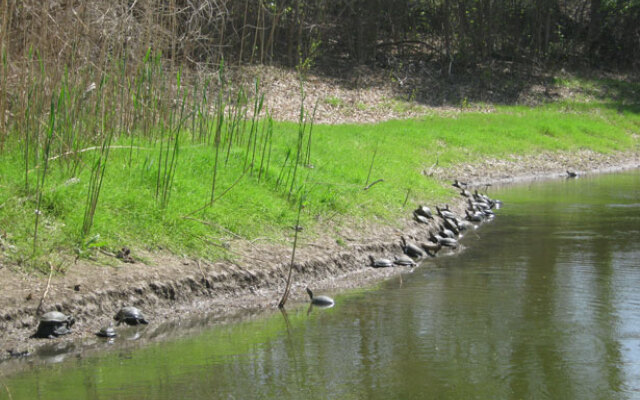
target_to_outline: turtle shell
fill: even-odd
[[[57,311],[52,311],[44,314],[42,316],[40,320],[41,322],[50,323],[64,323],[68,321],[69,321],[69,317],[62,313]]]
[[[413,266],[417,264],[408,256],[403,254],[404,255],[397,256],[395,257],[394,262],[395,264],[403,266]]]
[[[129,306],[120,309],[114,318],[119,324],[124,322],[129,325],[148,324],[142,313],[138,308]]]
[[[103,327],[100,331],[96,333],[97,336],[102,337],[108,338],[112,338],[117,336],[117,332],[113,326],[109,326],[107,327]]]
[[[392,261],[388,259],[384,258],[381,258],[377,259],[372,259],[372,266],[375,268],[382,268],[391,267],[394,265]]]

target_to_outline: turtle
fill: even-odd
[[[420,243],[421,246],[428,255],[432,257],[435,257],[436,253],[441,249],[442,245],[438,243],[434,243],[430,241],[426,241]]]
[[[417,222],[427,224],[429,223],[429,219],[426,217],[415,212],[414,213],[413,212],[414,218]]]
[[[474,225],[470,223],[470,222],[463,219],[461,219],[457,221],[457,224],[461,233],[473,227]]]
[[[454,233],[455,235],[459,235],[460,232],[460,228],[457,220],[455,219],[443,218],[443,223],[444,227],[448,229]]]
[[[128,306],[120,309],[116,315],[114,316],[114,320],[116,320],[118,325],[124,322],[129,325],[148,324],[148,321],[144,317],[140,310],[135,307]]]
[[[71,333],[71,327],[75,323],[75,319],[71,316],[68,316],[58,311],[53,311],[45,313],[40,319],[40,322],[37,330],[33,337],[40,338],[54,338]]]
[[[109,325],[109,326],[101,328],[96,334],[97,336],[107,338],[113,338],[117,336],[117,333],[115,329],[112,325]]]
[[[471,213],[470,214],[469,210],[465,210],[466,215],[466,219],[469,221],[476,222],[482,222],[484,215],[483,213],[478,211]]]
[[[456,179],[453,183],[452,186],[453,186],[460,189],[466,189],[468,185],[467,183],[463,182],[460,181]]]
[[[398,256],[397,257],[396,255],[393,262],[397,265],[404,266],[408,266],[412,267],[416,265],[415,261],[410,257],[404,254]]]
[[[450,218],[455,219],[456,217],[456,215],[448,209],[448,206],[442,209],[437,206],[436,205],[436,209],[439,215],[444,218]]]
[[[420,215],[429,219],[433,219],[433,215],[431,210],[429,207],[422,205],[415,210],[414,209],[414,213]]]
[[[430,240],[435,243],[437,243],[443,246],[455,248],[457,248],[459,243],[456,239],[447,237],[443,237],[437,234],[435,236],[432,232],[430,235]]]
[[[566,170],[567,176],[567,178],[574,178],[578,177],[578,174],[574,171]]]
[[[371,262],[371,266],[375,268],[380,268],[393,267],[394,263],[390,260],[385,258],[380,258],[376,259],[372,256],[370,254],[369,258]]]
[[[333,306],[335,303],[333,299],[327,296],[314,296],[312,292],[309,288],[305,288],[310,298],[311,302],[312,305],[319,306],[327,306],[325,307]]]
[[[402,236],[401,239],[401,246],[405,254],[412,258],[417,259],[424,257],[424,251],[414,244],[412,243],[407,242],[404,236]]]
[[[442,237],[453,238],[457,237],[456,236],[456,235],[452,230],[448,229],[441,225],[439,226],[440,230],[439,232]]]

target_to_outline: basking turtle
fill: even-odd
[[[452,230],[448,229],[441,225],[439,226],[440,230],[439,232],[442,237],[453,238],[457,237],[456,236],[456,235]]]
[[[482,222],[483,218],[484,220],[484,215],[482,212],[476,211],[472,213],[469,212],[469,210],[465,210],[466,215],[466,219],[469,221],[476,222]]]
[[[421,246],[428,255],[432,257],[435,257],[437,252],[441,249],[442,245],[438,243],[434,243],[430,241],[427,241],[420,243]]]
[[[460,228],[457,220],[455,219],[443,218],[443,223],[444,227],[448,229],[454,233],[455,235],[459,235],[460,232]]]
[[[439,215],[444,218],[449,218],[454,219],[457,217],[456,214],[455,214],[449,210],[448,206],[442,209],[437,206],[436,205],[436,209]]]
[[[376,259],[372,256],[370,254],[369,258],[371,262],[371,266],[375,268],[380,268],[393,267],[394,263],[390,260],[385,258],[380,258]]]
[[[414,209],[414,213],[420,215],[429,219],[433,219],[433,215],[432,212],[429,207],[422,205],[415,210]]]
[[[467,183],[463,182],[460,181],[456,179],[453,183],[452,186],[453,186],[460,189],[466,189],[468,185]]]
[[[148,324],[148,321],[144,317],[140,310],[135,307],[128,306],[120,309],[116,315],[114,316],[114,320],[116,320],[118,325],[125,323],[129,325]]]
[[[57,311],[52,311],[46,313],[42,316],[37,330],[33,337],[40,338],[54,338],[71,333],[71,326],[75,323],[75,319],[71,316],[69,316]]]
[[[333,306],[335,303],[333,299],[327,296],[314,296],[312,292],[309,288],[305,288],[311,300],[311,304],[315,305],[316,306]]]
[[[416,265],[416,264],[412,258],[404,254],[397,256],[394,259],[394,263],[397,265],[404,266],[408,266],[412,267]]]
[[[455,248],[457,248],[459,244],[457,240],[453,238],[445,237],[443,237],[439,235],[434,235],[432,232],[430,235],[430,240],[435,243],[437,243],[443,246]]]
[[[401,239],[401,246],[405,254],[412,258],[417,259],[424,257],[424,253],[422,249],[412,243],[407,242],[404,236],[402,236]]]
[[[96,334],[97,336],[107,338],[113,338],[117,336],[117,333],[115,329],[112,325],[109,325],[109,326],[101,328]]]
[[[418,222],[422,223],[427,224],[429,223],[429,219],[426,217],[417,213],[414,210],[413,216],[414,214],[414,219]]]

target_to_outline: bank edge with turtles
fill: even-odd
[[[527,126],[524,133],[493,143],[496,147],[488,150],[485,142],[508,127],[524,128],[509,112],[515,111],[539,119],[541,124],[551,124],[556,111],[552,105],[530,110],[507,108],[507,114],[464,113],[454,119],[442,117],[387,122],[372,126],[317,126],[302,100],[299,125],[258,118],[260,93],[256,85],[254,117],[229,122],[221,132],[204,130],[205,137],[194,139],[195,131],[182,132],[193,137],[180,140],[181,125],[169,126],[170,135],[157,137],[157,146],[139,138],[116,135],[114,130],[97,145],[64,153],[51,110],[48,135],[38,150],[19,140],[7,142],[7,157],[0,158],[2,194],[0,212],[3,224],[0,241],[3,282],[17,289],[2,304],[4,312],[0,325],[15,342],[40,323],[35,304],[44,302],[43,310],[55,310],[75,317],[79,327],[101,315],[91,306],[100,303],[100,310],[135,304],[149,312],[171,320],[171,308],[192,298],[272,290],[287,265],[289,233],[304,228],[307,239],[323,242],[316,252],[309,245],[295,264],[297,284],[315,286],[312,270],[322,278],[359,269],[362,264],[414,266],[416,258],[459,247],[457,236],[471,225],[492,217],[493,201],[457,179],[453,182],[464,201],[456,201],[454,206],[420,206],[407,215],[407,209],[424,197],[442,204],[454,194],[444,188],[443,179],[452,177],[486,183],[505,172],[498,167],[485,168],[482,164],[491,153],[508,159],[504,152],[511,147],[526,147],[510,166],[538,162],[533,153],[543,149],[551,162],[544,166],[532,165],[530,171],[565,171],[570,179],[578,176],[575,170],[638,162],[637,116],[562,114],[562,119],[578,130],[564,136],[548,125],[540,143],[539,126]],[[53,337],[87,336],[56,318],[41,321],[53,327]],[[94,277],[84,277],[84,284],[72,281],[96,266],[100,274],[124,288],[105,287]],[[297,198],[309,195],[302,224],[290,225]],[[152,193],[139,209],[128,207],[145,181]],[[44,274],[26,273],[30,285],[18,282],[25,266],[37,270],[45,266]],[[471,123],[490,130],[476,139],[476,131],[457,131]],[[228,175],[217,169],[222,151],[229,161]],[[376,228],[364,228],[352,238],[347,232],[358,227],[359,220]],[[15,163],[28,148],[41,156]],[[81,168],[81,160],[72,157],[86,157],[95,163],[93,169]],[[214,113],[200,122],[208,124],[226,121]],[[170,107],[172,117],[177,117],[185,102]],[[242,103],[226,107],[242,116]],[[248,128],[243,132],[233,131],[239,122]],[[463,124],[446,132],[442,125]],[[230,136],[234,134],[242,135],[237,146]],[[172,266],[161,271],[164,257]],[[460,143],[453,147],[442,146],[448,141]],[[233,260],[229,265],[218,261],[225,258]],[[284,134],[274,140],[276,128]],[[570,151],[587,146],[595,150]],[[437,224],[436,229],[425,229],[425,225]],[[83,216],[77,212],[86,203]],[[23,353],[12,347],[10,354]],[[93,85],[85,96],[93,96]],[[402,132],[403,141],[393,139]]]

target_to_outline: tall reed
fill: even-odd
[[[85,204],[85,209],[81,234],[84,239],[90,233],[93,223],[98,201],[102,186],[110,149],[111,143],[113,136],[113,128],[107,128],[106,120],[107,116],[106,106],[102,98],[100,131],[102,139],[100,150],[92,167],[90,179],[88,185],[87,196]],[[102,91],[103,86],[101,83],[100,87]]]
[[[52,98],[51,100],[49,125],[43,151],[40,177],[37,181],[36,192],[36,202],[33,241],[33,246],[32,257],[37,253],[37,246],[38,232],[40,216],[42,213],[41,209],[42,193],[43,192],[49,164],[49,157],[52,141],[53,143],[56,116],[54,99]]]

